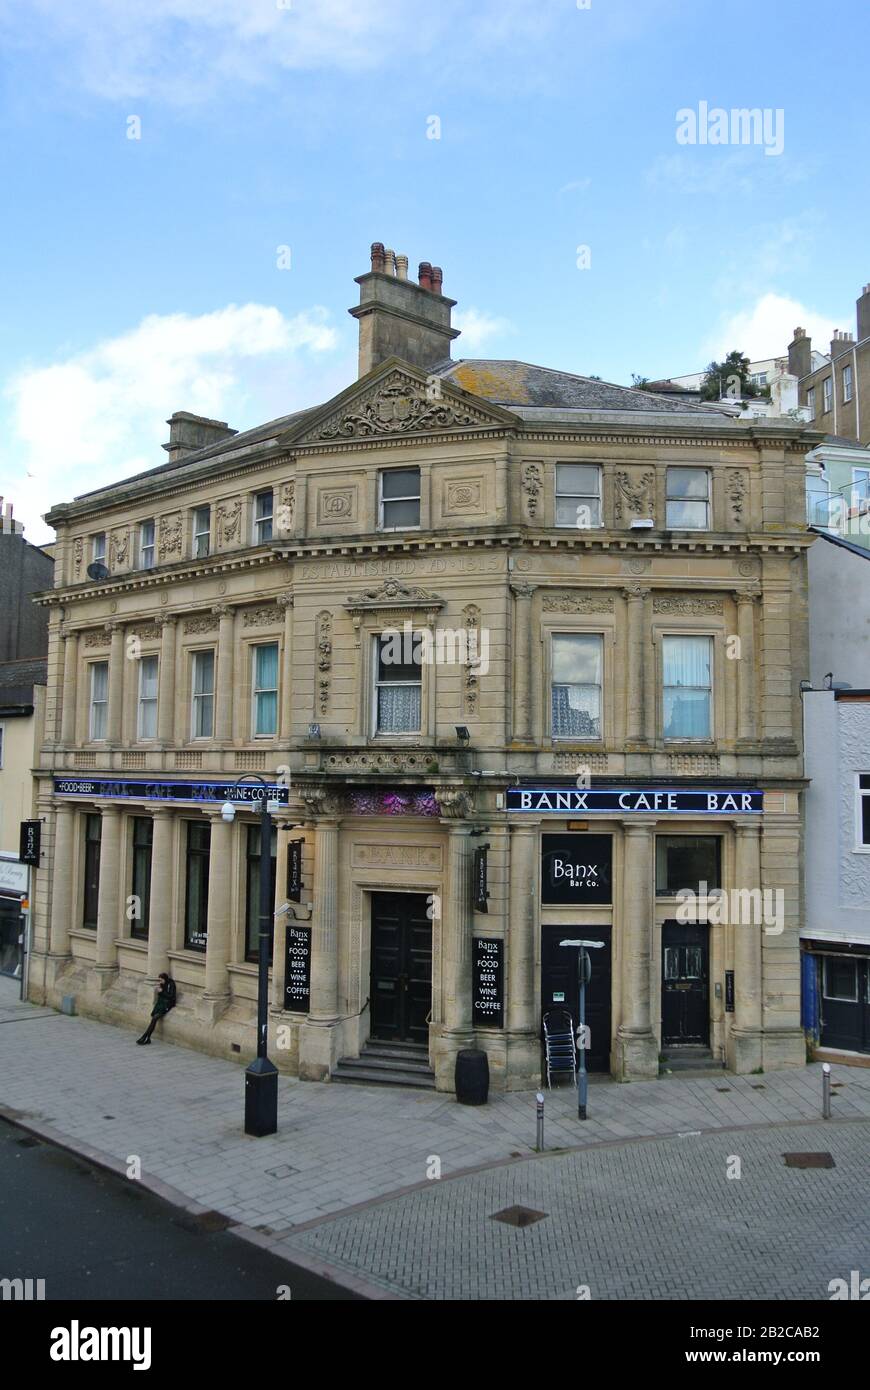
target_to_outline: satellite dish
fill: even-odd
[[[93,580],[103,580],[109,578],[109,571],[106,565],[99,561],[95,561],[87,566],[87,574]]]

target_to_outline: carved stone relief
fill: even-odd
[[[601,613],[614,611],[614,598],[612,594],[584,594],[566,592],[562,593],[545,593],[543,597],[543,611],[570,613]]]
[[[242,501],[240,497],[223,501],[218,504],[216,518],[216,528],[218,548],[225,548],[231,545],[241,543],[242,509]]]
[[[429,399],[424,386],[415,379],[399,371],[394,371],[383,381],[351,402],[320,426],[315,437],[321,440],[349,439],[383,435],[441,431],[459,428],[484,427],[500,423],[495,417],[441,391],[438,399]]]
[[[332,662],[332,614],[328,611],[323,611],[318,616],[316,622],[316,631],[318,678],[317,700],[320,714],[325,716],[329,705]]]
[[[254,608],[243,609],[243,627],[255,627],[270,626],[283,621],[283,610],[276,604]]]
[[[723,610],[723,599],[719,597],[704,598],[676,596],[655,596],[653,600],[653,609],[655,613],[678,615],[722,614]]]
[[[618,521],[633,517],[654,517],[654,487],[655,475],[653,471],[640,472],[636,469],[630,472],[626,470],[617,470],[615,474],[615,516]]]
[[[317,494],[317,516],[319,524],[334,524],[355,521],[357,513],[357,486],[338,488],[320,488]]]
[[[530,520],[536,519],[538,513],[539,499],[543,487],[541,467],[535,463],[528,463],[523,467],[522,478],[525,505],[527,514]]]
[[[175,558],[180,558],[182,549],[182,519],[180,513],[160,517],[158,532],[158,558],[163,561],[170,561]]]

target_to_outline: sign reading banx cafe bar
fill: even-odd
[[[247,784],[181,781],[164,781],[150,782],[142,780],[101,778],[88,779],[70,778],[54,778],[54,794],[94,798],[180,801],[185,802],[216,802],[257,803],[262,799],[263,787],[259,783]],[[265,788],[268,800],[288,804],[290,789],[285,785],[270,784]]]
[[[510,788],[507,792],[507,811],[514,812],[562,814],[607,813],[615,815],[661,813],[700,815],[759,814],[763,812],[763,792],[758,790],[730,789],[710,789],[624,788],[616,786],[579,790],[567,787],[532,788]]]

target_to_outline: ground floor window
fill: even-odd
[[[152,864],[153,822],[152,817],[134,817],[133,822],[132,855],[132,876],[131,891],[134,901],[130,906],[132,913],[131,920],[131,937],[138,939],[147,939],[149,927],[151,870]]]
[[[208,822],[191,821],[187,822],[185,898],[185,948],[205,952],[207,943],[207,917],[210,841],[210,826]]]
[[[97,925],[100,869],[101,819],[100,814],[90,814],[85,817],[84,871],[82,926],[91,929],[96,929]]]
[[[672,897],[684,890],[690,890],[700,896],[721,887],[721,838],[717,836],[675,836],[661,835],[656,838],[656,892],[658,896]]]
[[[246,960],[257,960],[259,951],[260,877],[261,853],[261,828],[259,824],[247,826],[246,867]],[[276,875],[277,832],[273,827],[271,833],[270,894],[270,908],[274,911]],[[272,945],[270,941],[269,959],[272,960]]]

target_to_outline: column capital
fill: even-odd
[[[536,832],[543,825],[543,819],[539,817],[532,817],[530,818],[525,816],[521,819],[513,820],[508,822],[507,828],[513,833],[524,832],[531,833]]]
[[[70,624],[64,621],[59,624],[58,631],[59,635],[64,642],[75,638],[76,640],[80,635],[80,630],[71,626]]]
[[[657,819],[649,818],[635,818],[631,820],[623,820],[622,823],[623,832],[627,835],[647,835],[655,829],[658,823]]]
[[[285,609],[294,607],[294,595],[289,592],[285,592],[277,597],[276,603],[280,607]]]
[[[518,598],[531,599],[536,590],[537,586],[525,580],[510,582],[511,592]]]
[[[113,636],[117,633],[123,632],[125,625],[124,621],[115,619],[104,622],[103,630]]]
[[[122,807],[118,802],[104,802],[97,799],[94,804],[98,806],[102,818],[112,818],[120,815]]]
[[[641,602],[647,598],[651,591],[649,585],[635,584],[629,584],[623,586],[621,591],[627,602]]]
[[[211,610],[212,614],[220,618],[233,615],[235,611],[235,605],[224,603],[218,603],[213,606]]]
[[[174,626],[179,622],[179,615],[175,614],[159,614],[156,619],[156,624],[162,628]]]
[[[330,788],[322,786],[312,786],[301,789],[299,795],[305,806],[307,814],[315,820],[316,824],[320,825],[327,821],[338,823],[340,819],[344,808],[340,793]]]
[[[459,820],[466,821],[474,812],[474,793],[473,789],[462,787],[447,787],[435,788],[435,798],[442,816],[448,821]]]
[[[738,605],[751,604],[760,600],[761,596],[761,590],[756,586],[743,586],[733,590],[734,597]]]
[[[169,820],[174,818],[175,814],[175,809],[165,805],[157,805],[150,810],[151,817],[155,820],[160,819],[164,819]]]
[[[756,820],[735,820],[733,823],[735,832],[740,836],[749,837],[757,837],[761,836],[762,826],[760,819]]]

